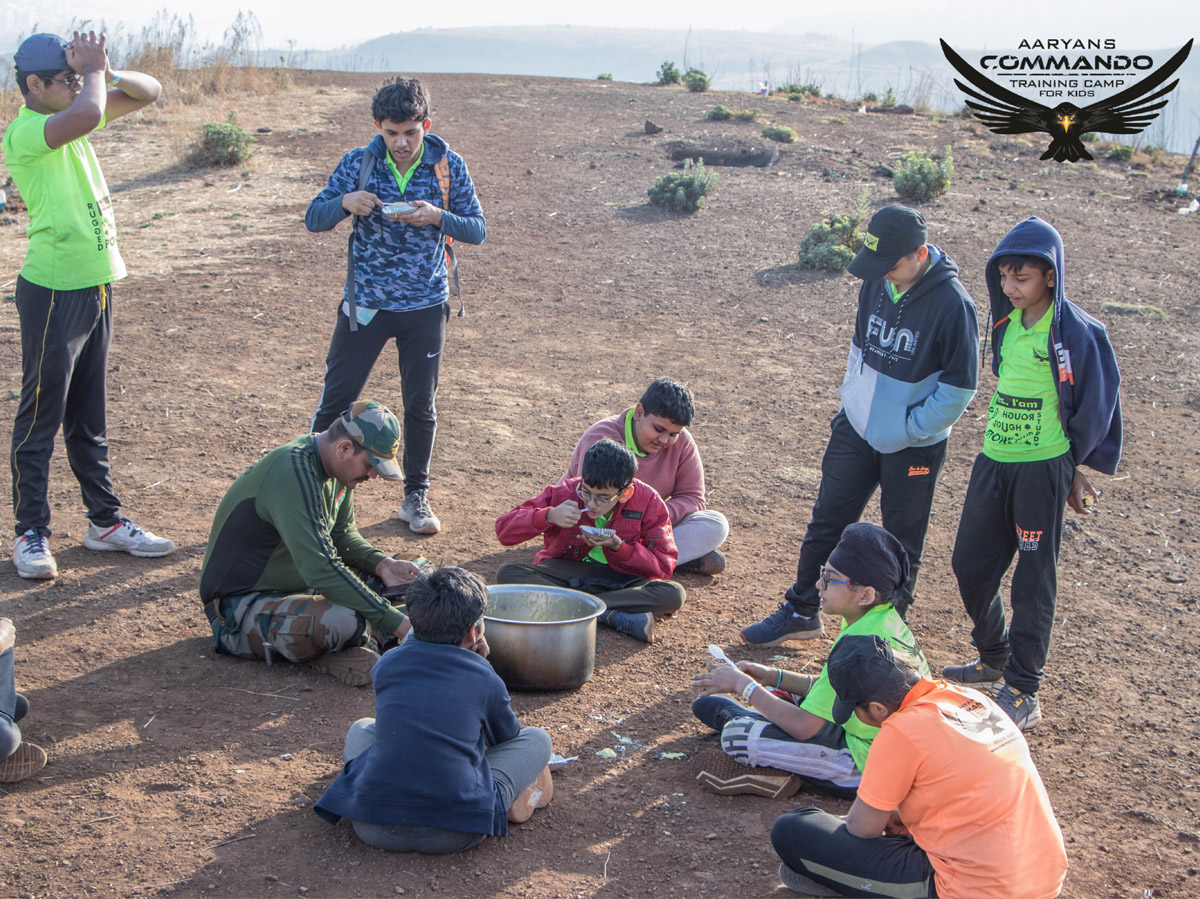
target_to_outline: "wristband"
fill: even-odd
[[[741,700],[743,704],[750,705],[751,697],[756,689],[760,686],[758,683],[752,680],[743,690],[741,694]]]
[[[118,85],[121,79],[120,75],[114,72],[113,76],[113,80],[108,83],[112,86]]]
[[[778,675],[776,689],[780,689],[782,682],[782,675],[783,673],[781,668],[776,668]]]

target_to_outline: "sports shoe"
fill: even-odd
[[[379,658],[377,653],[365,647],[360,646],[344,649],[338,652],[324,654],[309,662],[309,667],[318,672],[331,675],[344,684],[351,686],[365,686],[372,682],[372,670]]]
[[[410,529],[417,534],[428,535],[440,533],[441,527],[440,521],[432,511],[427,498],[427,490],[419,489],[406,494],[402,504],[396,514],[399,519],[409,524]]]
[[[34,529],[31,529],[15,539],[12,559],[20,577],[32,579],[54,579],[57,575],[57,566],[54,558],[49,549],[48,538]]]
[[[535,810],[545,807],[550,803],[553,795],[553,783],[550,769],[548,765],[539,774],[534,783],[519,796],[514,801],[508,810],[508,820],[513,823],[523,823],[529,820]]]
[[[631,613],[614,610],[609,610],[598,617],[601,622],[624,634],[646,643],[655,643],[653,632],[655,620],[653,613]]]
[[[47,754],[44,749],[37,745],[26,742],[22,742],[13,754],[4,759],[0,759],[0,783],[13,783],[26,779],[42,769],[47,763]]]
[[[819,613],[811,617],[797,616],[791,603],[783,602],[776,611],[766,618],[743,629],[741,633],[742,641],[750,645],[773,646],[789,640],[805,640],[820,637],[824,634],[822,621]]]
[[[128,518],[122,517],[112,526],[101,528],[93,523],[89,525],[88,531],[83,540],[84,547],[96,551],[123,551],[138,557],[156,558],[167,555],[175,549],[174,543],[170,540],[153,534]]]
[[[695,766],[698,770],[695,778],[706,790],[721,795],[755,795],[771,798],[785,799],[795,795],[802,787],[802,779],[793,773],[770,767],[749,767],[736,761],[721,750],[712,749],[697,757]]]
[[[836,897],[843,895],[790,868],[785,862],[781,862],[779,870],[779,879],[788,889],[806,896],[821,897]]]
[[[725,570],[726,562],[724,555],[718,550],[713,550],[698,558],[677,566],[676,571],[686,573],[694,573],[711,576],[720,573]]]
[[[985,663],[980,659],[976,659],[957,666],[947,666],[942,669],[942,677],[948,680],[990,692],[994,694],[1000,690],[1003,685],[1003,670],[991,666]]]
[[[1036,693],[1023,693],[1005,682],[995,699],[997,705],[1003,710],[1022,732],[1030,731],[1036,728],[1042,719],[1042,714]]]

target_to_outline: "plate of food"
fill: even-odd
[[[579,528],[581,532],[589,536],[597,538],[606,538],[616,535],[616,529],[598,527],[585,525],[580,525]]]
[[[383,214],[393,220],[397,220],[399,216],[410,214],[418,210],[416,206],[405,202],[396,202],[385,204],[382,209]]]

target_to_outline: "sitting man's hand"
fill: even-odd
[[[615,551],[619,550],[622,544],[621,538],[615,534],[605,537],[592,536],[582,532],[581,537],[584,542],[593,547],[603,547],[610,550]]]
[[[411,621],[408,617],[405,617],[397,628],[393,633],[393,636],[399,641],[403,641],[410,631],[412,626]]]
[[[376,575],[389,587],[410,583],[421,574],[421,569],[411,561],[396,559],[388,557],[380,561],[376,568]]]
[[[575,500],[567,500],[547,511],[547,521],[552,525],[563,529],[574,527],[579,521],[581,517],[580,507]]]
[[[490,648],[484,636],[480,635],[479,639],[470,646],[470,650],[480,655],[481,657],[486,659],[490,653]]]

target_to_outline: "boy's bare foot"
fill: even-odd
[[[508,811],[508,820],[513,823],[524,823],[531,818],[535,810],[546,806],[550,803],[553,793],[553,785],[551,772],[548,765],[539,774],[534,783],[528,788],[513,802]]]

